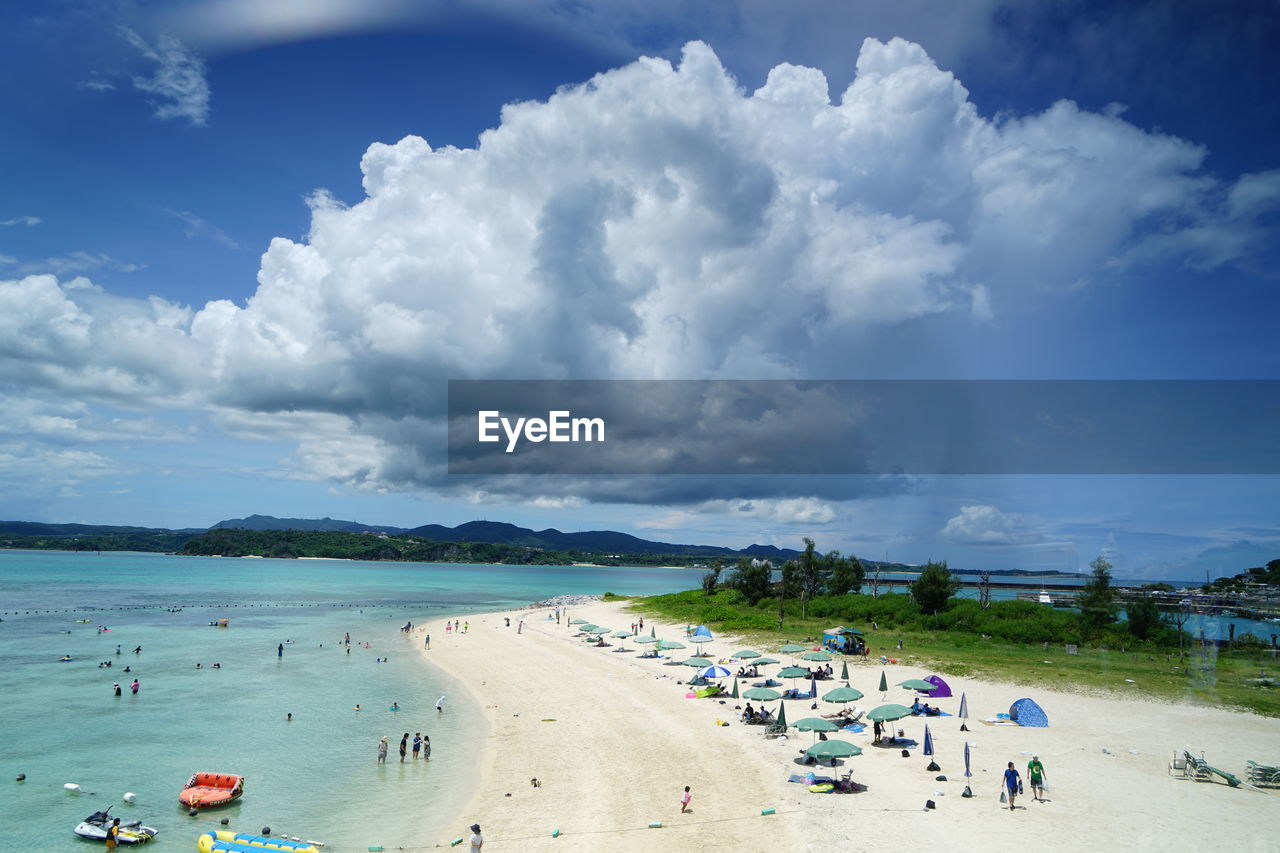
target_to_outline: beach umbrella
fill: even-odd
[[[580,618],[576,618],[569,621],[568,625],[580,625],[589,624],[588,620]]]
[[[717,665],[710,665],[698,671],[698,675],[705,678],[717,678],[728,677],[731,673],[727,668]]]
[[[909,679],[899,683],[897,686],[916,691],[929,692],[936,688],[936,685],[922,679]]]
[[[714,662],[709,658],[695,656],[682,661],[682,665],[701,668],[711,666]]]
[[[659,640],[659,648],[668,650],[673,649],[685,649],[686,647],[684,644],[677,641],[673,641]]]
[[[816,676],[811,675],[811,680],[809,694],[809,699],[816,699],[818,695],[816,680]]]
[[[783,669],[778,673],[779,677],[796,678],[810,676],[809,670],[803,667],[791,666]]]
[[[656,637],[656,626],[651,625],[651,634],[650,636]]]
[[[962,721],[961,731],[968,731],[966,722],[968,714],[967,699],[965,692],[962,692],[962,695],[958,712],[958,716]],[[968,747],[966,743],[966,752]]]
[[[781,698],[781,694],[771,689],[767,688],[754,687],[746,690],[741,694],[743,698],[761,701],[772,701]]]
[[[659,642],[656,637],[650,636],[643,636],[643,635],[635,638],[634,642],[644,644],[648,644],[655,643]]]
[[[740,699],[739,691],[739,687],[738,680],[736,677],[734,678],[733,689],[731,695],[733,699]]]
[[[842,663],[841,679],[847,682],[849,679],[847,661]]]
[[[802,659],[812,661],[829,661],[833,659],[831,655],[827,653],[819,651],[809,651],[800,656]]]
[[[596,635],[601,635],[607,633],[609,633],[610,629],[606,627],[599,626],[595,626],[587,632]]]
[[[702,645],[712,641],[712,637],[705,635],[695,635],[688,638],[690,642],[698,645],[699,649],[701,649]]]
[[[966,779],[972,777],[970,766],[970,745],[966,740],[964,753],[965,765],[965,774]],[[973,795],[970,787],[967,783],[961,797],[972,797]]]
[[[779,653],[792,654],[805,651],[807,647],[796,644],[787,644],[779,648]]]
[[[830,739],[825,741],[820,741],[805,751],[806,756],[815,759],[831,759],[855,756],[861,754],[861,748],[849,742],[836,739]]]
[[[621,630],[613,633],[610,637],[623,639],[628,638],[634,635],[630,632],[625,630]]]
[[[934,755],[934,748],[930,730],[928,724],[926,724],[924,736],[923,755],[930,756]]]
[[[847,703],[858,699],[863,698],[864,694],[856,689],[846,686],[833,689],[821,697],[824,701],[834,703]]]
[[[745,649],[734,654],[731,657],[735,659],[751,659],[760,658],[763,656],[760,652],[749,649]]]
[[[866,717],[873,722],[891,722],[913,715],[910,708],[897,704],[885,704],[873,709]]]
[[[579,629],[581,632],[588,633],[597,627],[599,627],[592,623],[583,623]]]
[[[817,733],[838,731],[840,727],[830,721],[816,717],[809,717],[801,719],[789,726],[800,731],[809,731],[814,732],[814,742],[817,743]]]
[[[807,717],[790,724],[790,727],[796,728],[801,731],[824,732],[831,732],[839,730],[839,726],[828,720],[818,717]]]
[[[879,685],[879,691],[883,694],[887,694],[887,680],[886,675],[883,669]]]
[[[780,700],[776,723],[777,722],[779,725],[786,726],[785,707],[785,703]]]
[[[760,666],[775,665],[781,663],[778,660],[766,657],[761,657],[753,661],[753,666]]]

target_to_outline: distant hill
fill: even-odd
[[[203,528],[190,528],[177,530],[131,526],[93,525],[71,523],[67,524],[57,524],[17,521],[0,521],[0,533],[21,536],[68,537],[76,537],[110,535],[129,535],[162,533],[169,534],[194,534],[203,532]]]
[[[737,559],[743,556],[757,557],[780,561],[798,556],[798,551],[763,545],[753,545],[741,551],[725,547],[678,544],[646,540],[628,534],[612,531],[563,532],[553,528],[537,531],[502,522],[473,521],[451,527],[433,523],[410,529],[387,526],[375,526],[334,519],[303,519],[279,518],[254,514],[245,518],[220,521],[209,529],[280,530],[359,532],[383,532],[393,535],[408,535],[440,542],[481,543],[516,546],[557,551],[573,551],[591,554],[634,554]]]
[[[325,531],[358,532],[385,532],[391,534],[401,534],[407,532],[404,528],[385,526],[367,525],[352,521],[339,520],[326,517],[321,519],[282,518],[255,514],[244,518],[223,520],[213,525],[210,529],[274,530]]]

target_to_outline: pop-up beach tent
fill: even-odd
[[[1023,698],[1014,702],[1010,707],[1009,714],[1011,719],[1022,726],[1033,727],[1048,727],[1047,715],[1041,707],[1030,698]]]
[[[953,694],[948,684],[938,675],[932,675],[924,679],[924,680],[935,685],[934,689],[926,694],[933,698],[940,698],[951,697]]]

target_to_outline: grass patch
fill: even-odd
[[[942,615],[938,620],[948,626],[931,631],[879,621],[878,630],[867,621],[842,618],[828,608],[811,606],[807,619],[789,602],[779,631],[776,600],[750,609],[731,591],[721,591],[706,599],[700,590],[634,599],[629,609],[637,613],[741,635],[744,645],[769,654],[785,643],[819,644],[824,630],[837,623],[863,630],[871,652],[868,665],[849,657],[849,665],[872,670],[882,655],[931,672],[958,677],[975,677],[1012,682],[1031,688],[1042,686],[1088,694],[1103,693],[1154,700],[1188,702],[1249,711],[1280,718],[1280,665],[1266,648],[1246,647],[1226,651],[1189,645],[1186,654],[1133,639],[1133,646],[1115,644],[1118,635],[1110,634],[1111,647],[1083,644],[1073,631],[1067,639],[1052,640],[1046,633],[1061,617],[1043,608],[1049,623],[1022,626],[1013,633],[1036,638],[1022,641],[991,637]],[[862,612],[900,613],[917,623],[921,617],[909,614],[901,600],[877,606],[869,596],[843,596],[847,599],[868,599],[856,605]],[[977,619],[988,625],[1026,613],[1030,618],[1039,614],[1035,609],[1009,608],[1005,614]],[[1077,644],[1078,654],[1066,654],[1066,643]],[[958,616],[971,617],[966,607]],[[716,649],[721,656],[732,651]]]

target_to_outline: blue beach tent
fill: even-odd
[[[1049,727],[1047,716],[1041,707],[1030,698],[1023,698],[1014,702],[1010,707],[1009,714],[1010,718],[1021,726],[1032,727]]]

